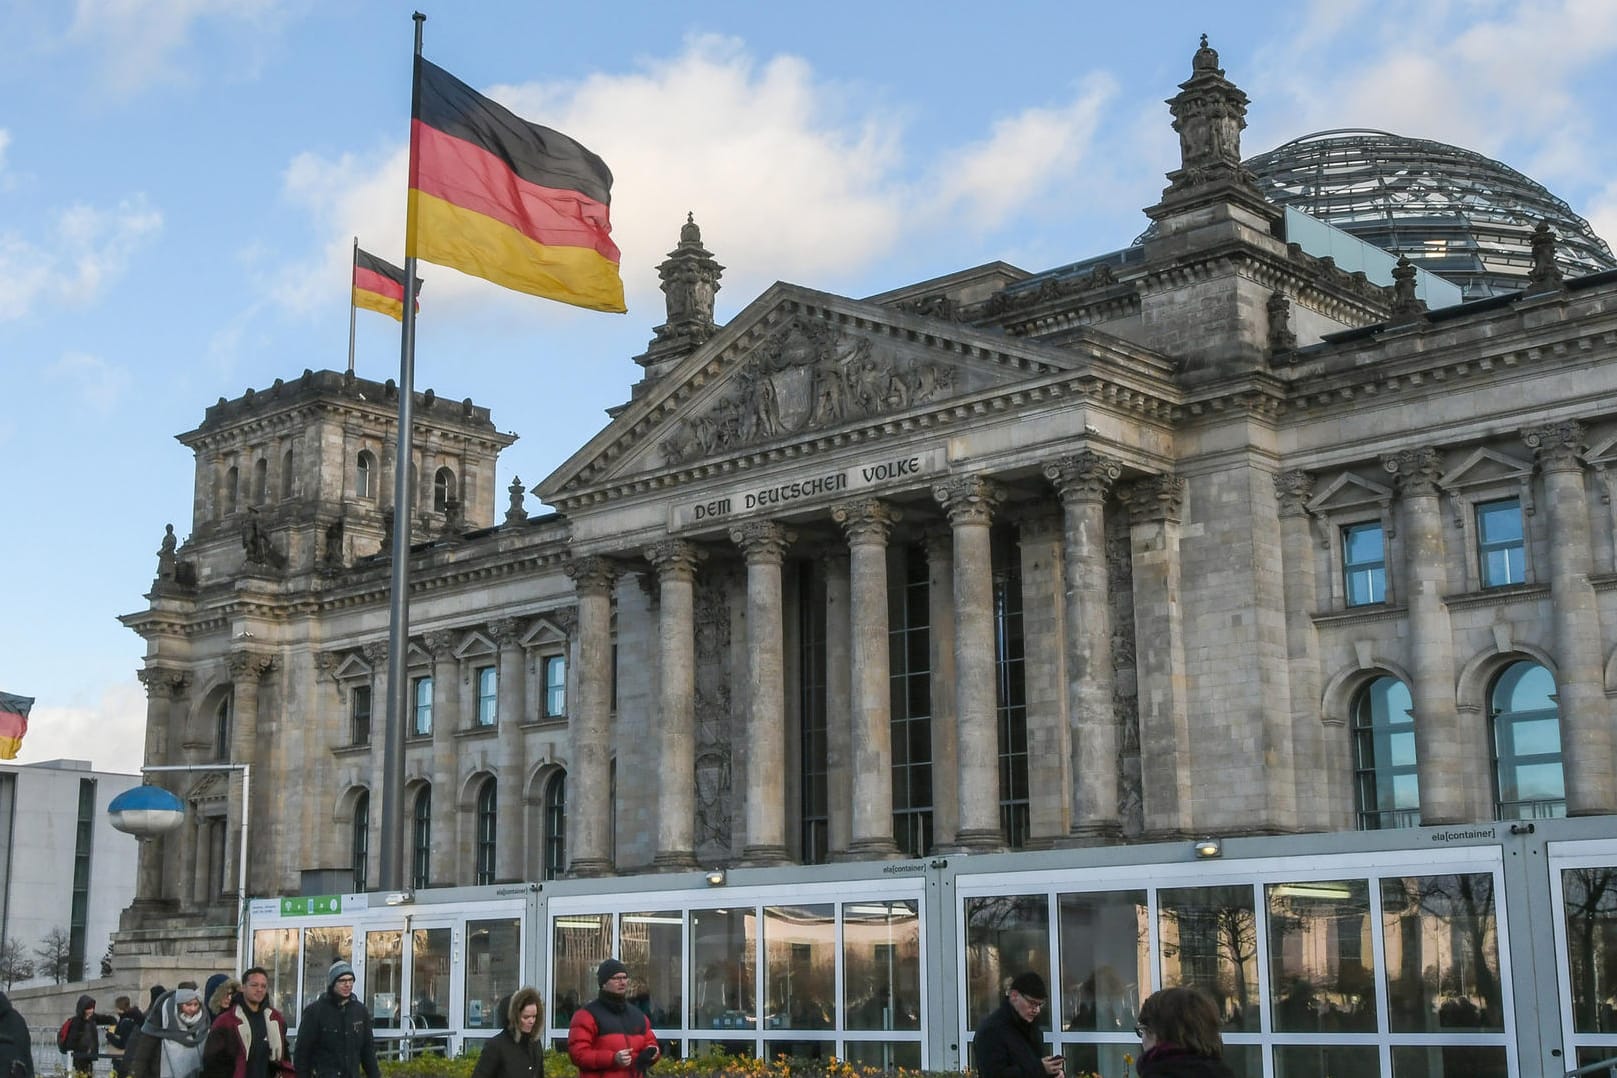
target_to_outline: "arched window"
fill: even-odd
[[[566,821],[565,800],[566,773],[558,770],[547,785],[544,798],[542,878],[546,880],[558,878],[566,867],[565,836]]]
[[[1564,816],[1566,811],[1560,721],[1554,681],[1549,671],[1539,663],[1523,660],[1512,663],[1495,679],[1489,695],[1493,734],[1496,816],[1501,820],[1539,819]]]
[[[294,451],[288,448],[283,455],[281,464],[280,487],[280,499],[287,500],[293,496],[294,488]]]
[[[238,509],[239,483],[239,472],[236,466],[232,466],[225,472],[223,495],[224,513],[227,515],[236,513]]]
[[[486,885],[495,882],[497,810],[497,781],[493,778],[488,778],[481,787],[477,799],[476,819],[475,884]]]
[[[1363,688],[1355,699],[1352,712],[1356,809],[1359,829],[1367,830],[1419,826],[1420,812],[1414,720],[1411,714],[1412,703],[1408,688],[1400,679],[1382,675]]]
[[[266,458],[261,457],[254,462],[253,469],[253,478],[251,496],[253,504],[262,505],[268,500],[268,463]]]
[[[369,451],[361,450],[356,459],[356,469],[355,496],[362,498],[375,498],[375,459]]]
[[[216,761],[223,762],[230,760],[230,748],[233,712],[233,692],[225,694],[216,706],[214,716],[214,757]]]
[[[417,890],[425,888],[429,885],[430,873],[432,790],[430,785],[424,785],[417,794],[414,805],[412,825],[412,889]]]
[[[359,894],[367,891],[368,877],[369,796],[368,791],[362,791],[355,798],[352,827],[352,867],[354,891]]]
[[[433,511],[444,512],[450,499],[458,495],[453,471],[447,467],[442,467],[435,472],[433,494]]]

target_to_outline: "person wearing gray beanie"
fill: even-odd
[[[347,961],[338,959],[329,967],[326,981],[328,990],[333,988],[340,977],[347,976],[352,979],[354,975],[352,967]]]
[[[355,989],[355,974],[350,962],[338,959],[327,970],[327,992],[306,1005],[298,1025],[298,1035],[293,1055],[293,1067],[297,1078],[380,1078],[370,1013]]]

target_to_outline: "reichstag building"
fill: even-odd
[[[251,764],[251,850],[240,849],[241,786],[234,771],[153,774],[187,803],[184,827],[145,843],[118,960],[154,971],[229,963],[239,929],[288,1016],[317,991],[332,957],[351,959],[384,1037],[460,1046],[495,1029],[494,1000],[521,982],[541,985],[554,1035],[595,991],[594,963],[619,953],[669,1052],[823,1056],[942,1069],[969,1063],[969,1034],[1015,971],[1038,968],[1052,988],[1045,1035],[1077,1067],[1121,1074],[1139,1000],[1164,984],[1197,983],[1218,999],[1237,1073],[1432,1076],[1547,1074],[1617,1052],[1617,261],[1579,216],[1531,179],[1468,151],[1391,135],[1324,133],[1243,162],[1246,99],[1204,40],[1168,109],[1182,155],[1163,189],[1140,177],[1149,228],[1134,246],[1037,272],[995,261],[861,299],[774,284],[722,326],[713,317],[723,269],[690,219],[659,270],[668,302],[624,402],[597,435],[531,490],[495,481],[504,436],[483,405],[418,394],[408,651],[387,648],[397,388],[335,371],[305,371],[215,404],[181,440],[196,456],[190,536],[166,536],[147,607],[122,619],[147,642],[148,764]],[[385,686],[392,663],[408,672],[403,810],[408,888],[377,889]]]

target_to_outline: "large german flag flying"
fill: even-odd
[[[596,310],[625,312],[618,248],[611,240],[609,214],[611,172],[600,158],[569,137],[516,116],[425,59],[416,56],[418,90],[412,126],[407,256],[454,268],[516,290]]]
[[[352,300],[354,306],[378,312],[402,321],[405,276],[404,271],[388,262],[355,247]],[[421,283],[418,277],[416,284],[418,294]]]
[[[35,700],[31,698],[0,692],[0,759],[15,759],[28,726],[28,717]]]

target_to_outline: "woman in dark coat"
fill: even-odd
[[[543,1078],[542,999],[534,987],[523,987],[511,996],[505,1010],[505,1027],[491,1039],[485,1041],[471,1078]]]
[[[1222,1045],[1218,1012],[1211,999],[1194,987],[1182,986],[1158,991],[1146,999],[1139,1010],[1136,1030],[1141,1036],[1143,1052],[1138,1066],[1138,1078],[1234,1078],[1233,1072],[1222,1060]]]

